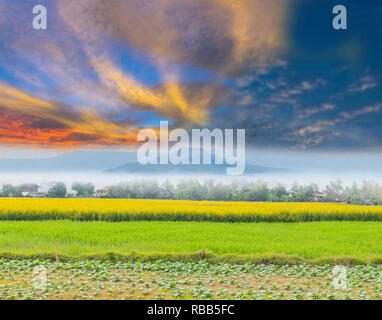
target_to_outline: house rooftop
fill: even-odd
[[[37,187],[35,186],[39,187],[37,184],[29,183],[24,183],[26,184],[21,184],[20,187]]]

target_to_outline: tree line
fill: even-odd
[[[76,191],[78,197],[93,197],[95,193],[95,186],[91,183],[78,182],[74,182],[71,187],[72,190]],[[67,188],[64,182],[54,182],[50,187],[46,195],[47,197],[58,198],[62,198],[70,196],[67,192]],[[10,184],[3,184],[2,189],[0,193],[0,197],[22,197],[22,190],[21,186],[14,186]]]
[[[160,183],[155,180],[138,180],[123,182],[106,187],[106,193],[99,196],[105,198],[150,199],[186,200],[235,201],[305,202],[323,201],[328,202],[345,202],[355,204],[382,204],[382,186],[373,182],[365,181],[359,185],[354,183],[350,186],[344,186],[340,180],[331,182],[322,189],[313,183],[305,185],[295,184],[288,189],[282,184],[271,186],[264,182],[256,182],[236,181],[226,184],[212,180],[208,180],[201,182],[195,179],[184,179],[174,183],[167,181]],[[95,197],[95,188],[92,183],[74,182],[70,187],[77,192],[76,197]],[[55,198],[63,198],[69,196],[66,185],[62,182],[55,182],[49,189],[45,196]],[[22,197],[21,187],[5,184],[0,193],[0,197]]]
[[[366,181],[359,185],[355,183],[351,186],[344,186],[340,180],[331,182],[324,188],[320,190],[317,184],[300,185],[296,183],[288,190],[284,184],[278,184],[271,187],[266,182],[241,182],[237,181],[229,184],[225,184],[211,180],[207,180],[203,182],[192,179],[187,180],[181,180],[177,183],[173,184],[167,181],[161,184],[154,180],[124,182],[112,185],[107,188],[107,194],[102,197],[115,198],[146,199],[198,200],[225,201],[259,201],[282,202],[311,202],[315,201],[336,202],[346,202],[356,204],[382,204],[382,186],[375,183]]]

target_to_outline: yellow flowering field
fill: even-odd
[[[340,221],[344,220],[361,221],[382,221],[382,206],[362,206],[332,203],[283,203],[261,202],[223,202],[201,201],[159,200],[105,199],[43,199],[21,198],[0,198],[0,220],[60,220],[65,219],[79,221],[108,221],[112,222],[123,221],[200,221],[223,222],[291,222],[318,221]]]

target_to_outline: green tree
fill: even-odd
[[[174,199],[175,195],[175,189],[173,185],[168,181],[170,180],[166,180],[160,187],[160,198],[163,199]]]
[[[48,197],[55,198],[63,198],[65,197],[67,192],[66,185],[62,182],[58,182],[49,188],[48,193]]]
[[[119,183],[116,185],[108,186],[107,188],[108,192],[107,193],[107,197],[116,198],[130,198],[131,196],[130,187],[128,183]]]
[[[269,190],[266,184],[264,183],[258,183],[254,185],[249,187],[249,191],[244,195],[245,200],[248,201],[267,201],[268,199],[269,194]]]
[[[4,184],[2,193],[4,197],[22,197],[22,192],[20,187],[16,187],[10,184]]]
[[[225,201],[229,200],[232,196],[229,191],[229,187],[221,183],[217,183],[209,190],[207,196],[208,200],[219,201]]]
[[[342,184],[341,180],[337,179],[339,180],[330,182],[330,184],[326,186],[326,191],[325,189],[326,196],[325,200],[328,201],[343,201],[344,195],[344,188]]]
[[[271,189],[270,199],[273,201],[281,201],[282,198],[287,195],[287,191],[285,187],[282,185],[280,184]]]
[[[154,180],[150,181],[142,181],[141,186],[142,184],[142,194],[143,198],[148,199],[156,199],[160,198],[160,188],[158,182]]]
[[[348,186],[345,190],[345,196],[346,200],[353,204],[357,204],[359,205],[363,204],[363,202],[361,192],[357,184],[355,183],[354,182],[350,188]]]
[[[93,196],[94,192],[95,192],[94,187],[95,186],[91,183],[75,182],[72,185],[72,189],[76,191],[77,191],[79,197],[89,197]]]

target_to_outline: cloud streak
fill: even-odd
[[[52,102],[48,102],[23,92],[4,83],[0,83],[0,106],[2,109],[2,131],[1,138],[4,143],[15,142],[19,142],[25,144],[31,144],[56,145],[65,148],[76,145],[85,144],[85,145],[108,144],[124,144],[135,143],[135,138],[136,130],[133,125],[126,122],[120,124],[113,122],[97,113],[94,109],[83,107],[78,107],[74,110],[67,106]]]

